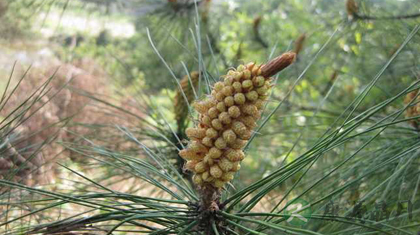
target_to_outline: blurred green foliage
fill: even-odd
[[[83,31],[66,34],[66,28],[57,28],[57,33],[81,43],[65,43],[54,50],[63,62],[92,58],[101,65],[115,82],[121,93],[129,91],[134,97],[139,87],[141,95],[152,98],[139,98],[147,121],[155,124],[156,129],[145,131],[141,125],[132,132],[148,146],[153,154],[176,155],[177,148],[185,142],[178,140],[172,110],[174,93],[178,87],[176,81],[191,71],[203,71],[200,98],[204,97],[215,80],[230,68],[251,61],[263,63],[285,51],[296,50],[298,38],[306,35],[294,65],[275,77],[275,86],[258,130],[247,149],[247,156],[233,186],[227,189],[225,198],[280,170],[295,165],[271,185],[262,185],[260,190],[267,189],[273,198],[291,198],[301,196],[317,204],[316,211],[320,214],[330,198],[342,203],[365,199],[373,205],[377,200],[397,201],[408,197],[418,200],[418,132],[404,120],[404,90],[419,79],[419,62],[420,40],[418,32],[407,43],[403,43],[420,22],[420,17],[408,17],[404,19],[385,19],[418,13],[420,1],[370,0],[358,2],[360,16],[370,16],[372,20],[348,16],[344,1],[312,0],[284,0],[250,1],[240,0],[184,1],[103,1],[81,0],[76,2],[51,1],[52,7],[47,4],[40,6],[41,11],[64,12],[71,14],[98,14],[110,21],[122,19],[134,28],[133,34],[123,37],[114,33],[116,29],[103,27],[96,33]],[[24,7],[28,0],[20,0],[10,5],[7,15],[19,16],[5,21],[19,20],[18,28],[27,30],[33,7]],[[338,234],[353,234],[356,226],[339,224],[330,227],[316,220],[307,226],[310,230]],[[413,234],[419,222],[403,219],[390,222],[392,226],[407,227]],[[235,204],[246,211],[243,206],[254,207],[248,198]],[[257,188],[249,197],[258,195]],[[51,26],[46,15],[46,26]],[[158,53],[164,58],[164,64]],[[276,204],[278,200],[267,204]]]
[[[29,31],[31,27],[31,16],[33,16],[32,0],[18,0],[14,1],[6,0],[0,0],[0,19],[2,23],[0,25],[0,38],[2,39],[11,40],[25,36]]]

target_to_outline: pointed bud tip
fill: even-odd
[[[281,71],[290,65],[294,62],[296,57],[296,53],[294,52],[286,52],[280,56],[270,61],[264,65],[262,66],[261,71],[263,76],[267,78],[268,77],[272,76]]]

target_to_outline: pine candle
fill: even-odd
[[[267,100],[267,94],[272,86],[272,80],[271,76],[290,65],[295,60],[295,53],[289,52],[278,57],[266,64],[259,66],[254,63],[250,63],[246,65],[239,65],[236,70],[231,70],[225,75],[220,78],[223,80],[214,84],[211,94],[203,100],[193,104],[194,109],[199,113],[199,124],[195,127],[186,129],[186,134],[190,140],[188,147],[180,151],[179,155],[187,161],[185,168],[194,173],[193,182],[202,187],[211,186],[217,188],[222,188],[225,184],[233,179],[234,175],[240,168],[240,163],[245,157],[243,149],[247,142],[250,138],[254,129],[257,125],[256,122],[261,118],[261,114]]]

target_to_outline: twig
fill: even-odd
[[[366,20],[395,20],[408,19],[420,17],[420,13],[406,15],[396,16],[389,16],[379,17],[363,15],[360,15],[356,13],[354,13],[354,14],[355,19]]]

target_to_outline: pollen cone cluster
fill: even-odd
[[[263,66],[259,66],[254,63],[250,63],[246,65],[241,65],[235,70],[229,71],[227,75],[222,76],[223,81],[216,82],[209,97],[192,105],[199,114],[199,123],[197,127],[186,129],[186,134],[191,141],[186,149],[180,151],[179,155],[187,161],[185,167],[194,173],[193,180],[195,184],[202,186],[210,185],[217,188],[222,188],[225,184],[233,179],[234,175],[240,168],[240,162],[244,159],[245,155],[242,150],[251,136],[253,129],[257,126],[256,121],[260,118],[267,99],[267,95],[271,87],[271,76],[292,63],[295,57],[295,53],[287,53]]]
[[[406,117],[409,118],[417,116],[420,116],[420,95],[418,96],[417,96],[419,91],[420,90],[416,90],[411,92],[405,97],[404,102],[405,104],[409,104],[412,102],[413,106],[407,108],[406,111]],[[420,125],[420,120],[418,119],[416,120],[410,120],[410,123],[414,128],[419,129]],[[411,100],[416,99],[415,101],[411,102],[413,101]]]
[[[199,74],[197,71],[192,71],[189,78],[188,75],[184,76],[182,80],[180,81],[181,89],[178,89],[175,98],[174,110],[175,114],[175,118],[177,122],[179,128],[183,128],[187,119],[188,113],[188,108],[189,106],[186,101],[187,98],[188,103],[191,104],[195,98],[194,93],[194,91],[197,87],[199,80]],[[191,83],[190,81],[191,78]]]

